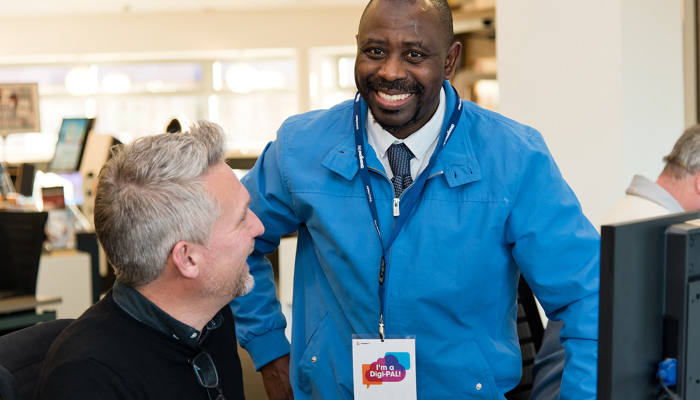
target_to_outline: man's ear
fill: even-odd
[[[192,279],[196,279],[200,272],[200,268],[201,252],[197,245],[184,241],[179,241],[174,247],[171,253],[171,257],[176,271],[185,278]]]
[[[454,74],[461,51],[462,46],[460,42],[457,41],[452,44],[448,50],[446,59],[445,64],[445,79],[451,79],[454,75]]]
[[[696,196],[700,196],[700,171],[693,176],[695,193]]]

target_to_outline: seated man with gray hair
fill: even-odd
[[[223,130],[216,124],[200,121],[186,133],[166,134],[144,137],[112,150],[112,157],[101,170],[97,185],[95,207],[95,227],[97,236],[116,272],[117,280],[111,291],[65,330],[54,343],[45,362],[37,393],[37,399],[222,399],[243,399],[242,372],[237,350],[233,316],[228,303],[234,298],[248,294],[254,283],[246,261],[253,248],[254,238],[265,231],[256,215],[248,207],[251,197],[224,161],[226,142]]]

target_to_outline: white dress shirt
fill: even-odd
[[[370,111],[367,118],[366,127],[369,145],[373,148],[383,166],[387,176],[391,179],[394,176],[389,163],[387,152],[388,148],[393,144],[398,143],[404,143],[410,150],[414,156],[410,161],[411,176],[415,180],[420,173],[426,168],[436,147],[439,137],[445,116],[446,103],[444,87],[440,93],[439,104],[437,109],[433,116],[425,125],[405,139],[398,139],[384,129],[378,124]]]

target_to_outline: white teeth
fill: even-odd
[[[390,95],[387,94],[380,91],[378,91],[379,96],[383,99],[389,102],[394,102],[406,99],[410,96],[410,94]]]

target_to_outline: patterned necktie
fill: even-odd
[[[414,156],[404,143],[398,143],[390,146],[387,152],[389,163],[394,176],[391,180],[394,186],[395,198],[399,198],[405,188],[411,185],[413,181],[410,169],[410,161]]]

